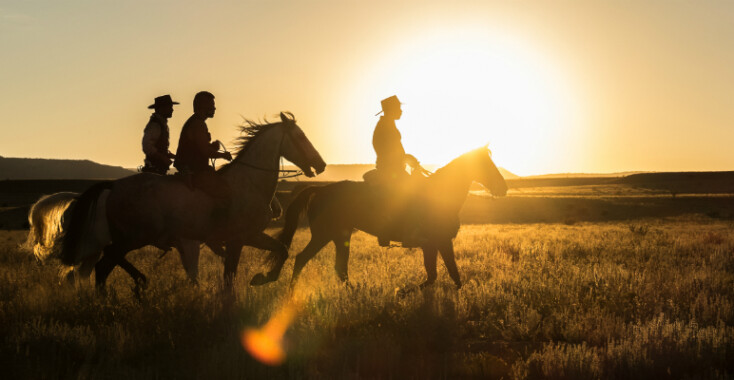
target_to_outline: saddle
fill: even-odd
[[[200,171],[181,171],[174,174],[173,177],[184,183],[187,187],[193,191],[198,189],[214,199],[229,199],[231,196],[231,191],[227,182],[223,179],[213,170],[202,170]]]
[[[139,166],[138,168],[138,172],[145,173],[151,173],[161,175],[167,175],[168,170],[167,166],[166,168],[158,166],[156,166],[152,164],[146,160],[144,166]]]
[[[403,242],[403,247],[412,247],[419,246],[422,240],[425,240],[423,231],[424,217],[426,213],[425,203],[422,199],[422,190],[425,177],[417,174],[409,175],[403,171],[404,175],[381,172],[375,169],[368,172],[363,175],[365,182],[370,188],[370,202],[376,212],[381,214],[378,220],[382,221],[378,235],[380,246],[389,246],[391,240]]]

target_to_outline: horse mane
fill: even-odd
[[[243,124],[238,127],[240,131],[240,136],[235,139],[235,146],[233,152],[235,158],[247,150],[252,144],[254,140],[264,132],[274,126],[282,123],[282,121],[270,123],[266,118],[261,122],[243,118]],[[282,112],[286,115],[295,123],[295,118],[291,112]],[[231,162],[222,166],[219,170],[225,169],[227,167],[231,164]]]
[[[488,151],[488,148],[478,148],[465,153],[454,159],[444,166],[436,170],[434,174],[430,176],[432,177],[436,176],[441,177],[445,173],[452,167],[458,165],[458,163],[464,160],[468,157],[479,153],[483,151]],[[490,154],[491,157],[491,151]]]

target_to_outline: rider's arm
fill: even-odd
[[[204,122],[201,121],[191,125],[189,131],[189,135],[191,139],[194,143],[195,148],[200,156],[202,156],[210,158],[215,157],[215,153],[217,152],[217,148],[213,147],[210,141],[211,138],[207,128]]]
[[[192,125],[190,132],[195,143],[196,148],[201,155],[210,158],[223,158],[229,160],[233,159],[229,152],[219,152],[219,142],[217,141],[211,142],[211,136],[204,122],[203,121]]]

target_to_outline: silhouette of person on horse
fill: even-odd
[[[381,246],[390,246],[390,237],[395,229],[402,225],[403,246],[408,247],[417,246],[420,234],[418,221],[420,204],[417,195],[420,179],[424,179],[428,172],[420,166],[419,161],[412,155],[406,154],[401,140],[402,136],[395,123],[402,115],[401,101],[394,95],[381,101],[382,114],[374,130],[372,142],[377,157],[376,162],[376,169],[365,173],[363,177],[366,182],[373,184],[380,199],[378,203],[384,211],[384,231],[378,234],[378,241]],[[407,164],[411,169],[413,175],[409,175],[405,169]]]
[[[142,143],[142,149],[145,155],[144,164],[140,171],[165,175],[169,168],[175,155],[169,151],[169,141],[170,134],[168,124],[168,119],[172,116],[173,110],[173,106],[180,103],[173,101],[170,95],[162,95],[154,99],[154,103],[147,108],[155,110],[145,128]]]
[[[219,152],[221,144],[218,140],[212,141],[211,136],[206,123],[206,119],[213,117],[216,109],[214,95],[206,91],[201,91],[195,95],[193,103],[195,113],[187,120],[182,128],[181,132],[174,165],[187,184],[193,189],[198,188],[213,198],[216,203],[214,214],[215,219],[220,220],[225,218],[231,196],[229,186],[221,177],[217,175],[214,167],[209,163],[210,159],[222,158],[231,161],[232,157],[230,152]]]

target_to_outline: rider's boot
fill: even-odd
[[[402,247],[407,248],[413,248],[425,246],[427,239],[423,226],[423,221],[421,218],[422,214],[416,205],[412,205],[409,209],[409,213],[406,219],[405,226],[402,230]]]
[[[391,240],[392,232],[394,229],[394,224],[390,214],[387,213],[383,215],[384,223],[382,228],[376,235],[378,238],[378,242],[379,246],[384,247],[391,247]]]

